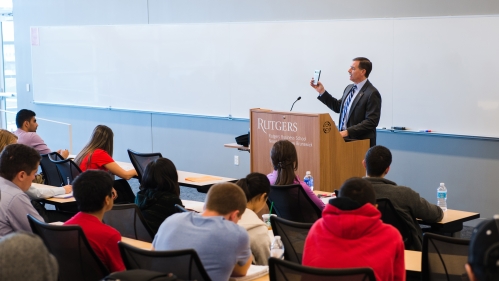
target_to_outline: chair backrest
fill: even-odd
[[[305,266],[292,262],[271,257],[269,260],[269,271],[270,281],[288,281],[292,280],[309,281],[376,281],[374,271],[370,268],[333,269],[325,269]]]
[[[138,176],[139,182],[141,181],[144,171],[147,165],[151,162],[157,159],[162,157],[161,153],[139,153],[134,151],[130,149],[127,149],[130,160],[136,171]]]
[[[171,251],[153,251],[140,249],[125,243],[119,241],[119,246],[122,258],[127,269],[144,269],[167,273],[172,273],[180,279],[189,280],[207,281],[211,280],[194,249],[190,249]]]
[[[309,197],[305,192],[300,184],[296,184],[292,185],[283,185],[279,186],[275,185],[271,186],[270,192],[268,200],[273,203],[273,209],[278,216],[285,219],[296,222],[308,223],[312,223],[321,217],[322,213],[321,211]]]
[[[139,240],[147,242],[152,242],[154,236],[153,232],[148,225],[141,212],[137,205],[132,203],[133,204],[117,204],[113,206],[112,210],[105,213],[103,219],[103,223],[109,225],[119,231],[122,236]]]
[[[68,280],[77,281],[92,281],[99,280],[109,274],[108,270],[92,249],[83,232],[80,226],[74,225],[69,226],[53,225],[47,224],[38,220],[30,215],[28,215],[28,219],[33,232],[41,237],[48,249],[57,259],[59,266],[59,281],[64,281]]]
[[[470,240],[454,238],[430,233],[425,233],[423,236],[422,263],[422,280],[432,281],[433,280],[444,280],[449,281],[458,280],[460,281],[467,276],[465,268],[467,261]]]
[[[58,161],[51,160],[56,166],[62,179],[64,185],[68,184],[68,180],[70,184],[71,184],[78,175],[82,173],[81,169],[79,168],[77,164],[70,159],[67,159]]]
[[[311,227],[312,227],[313,223],[303,223],[295,222],[283,219],[275,216],[271,216],[270,218],[272,229],[274,236],[281,236],[281,240],[283,243],[285,251],[284,252],[284,256],[286,260],[301,264],[302,260],[303,253],[305,240]]]
[[[63,181],[55,164],[50,160],[58,161],[65,160],[58,152],[52,152],[48,154],[42,154],[40,164],[44,178],[44,184],[54,186],[62,186],[64,185]]]
[[[384,223],[389,224],[395,227],[400,233],[404,241],[405,249],[412,249],[412,246],[415,244],[413,240],[413,236],[410,229],[406,223],[399,214],[397,210],[396,210],[391,202],[388,198],[379,198],[375,201],[378,205],[378,209],[381,213],[381,218]]]

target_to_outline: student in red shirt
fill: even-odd
[[[82,229],[86,237],[94,251],[110,272],[121,271],[125,270],[118,246],[118,241],[121,241],[121,234],[115,229],[102,223],[103,215],[113,208],[113,201],[116,194],[113,188],[113,179],[109,174],[103,171],[90,170],[82,173],[73,181],[73,193],[78,206],[79,212],[69,220],[64,223],[64,225],[79,225]]]
[[[119,197],[115,203],[135,203],[135,197],[127,180],[137,175],[135,169],[127,170],[122,169],[112,158],[113,152],[113,141],[114,135],[112,130],[108,127],[104,125],[97,125],[92,134],[90,140],[75,158],[74,162],[79,166],[82,171],[91,170],[101,170],[109,172],[121,178],[123,180],[116,180],[113,186],[117,190]]]
[[[90,140],[75,158],[74,162],[79,166],[82,171],[86,171],[88,169],[94,169],[108,171],[121,178],[127,180],[137,175],[135,169],[129,170],[124,170],[117,164],[115,162],[112,157],[113,153],[113,143],[114,135],[112,130],[108,127],[104,125],[97,125],[92,134]]]

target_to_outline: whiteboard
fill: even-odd
[[[369,78],[382,95],[382,112],[379,127],[404,126],[412,130],[430,129],[441,133],[493,137],[499,137],[499,95],[492,83],[499,74],[498,64],[499,36],[493,36],[491,27],[499,25],[499,17],[443,17],[433,18],[231,23],[148,25],[37,27],[39,42],[32,42],[33,102],[132,110],[241,118],[249,118],[249,109],[256,107],[287,111],[298,96],[303,98],[294,106],[294,111],[320,113],[329,112],[335,121],[339,117],[316,99],[317,93],[308,85],[314,69],[322,69],[321,80],[332,96],[340,97],[345,87],[350,83],[347,71],[353,57],[366,56],[373,62],[373,70]]]

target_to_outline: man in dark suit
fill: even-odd
[[[353,83],[346,87],[341,99],[337,99],[331,96],[324,88],[323,84],[319,80],[315,86],[313,78],[309,84],[319,93],[318,99],[332,110],[340,115],[338,126],[341,136],[348,140],[353,140],[370,139],[370,147],[376,145],[376,127],[379,122],[381,111],[381,97],[379,92],[367,79],[372,69],[372,64],[367,58],[361,57],[353,58],[352,64],[348,71],[350,75],[350,79]]]

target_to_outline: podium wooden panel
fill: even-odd
[[[346,179],[356,176],[361,177],[365,176],[365,171],[362,165],[362,161],[369,147],[369,140],[362,140],[345,142],[339,133],[335,124],[328,113],[314,114],[291,112],[281,112],[262,109],[250,109],[250,125],[251,131],[250,150],[251,171],[267,174],[273,171],[270,155],[270,150],[275,142],[287,139],[295,145],[298,155],[298,169],[296,173],[300,178],[304,177],[306,171],[310,171],[314,178],[314,189],[331,192],[339,188]]]

